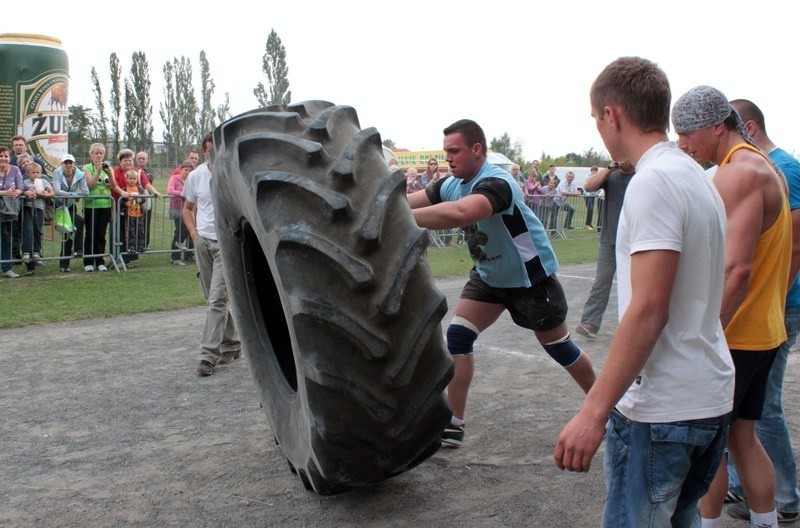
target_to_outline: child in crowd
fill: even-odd
[[[558,205],[556,202],[556,198],[562,195],[561,194],[557,187],[556,180],[552,177],[548,182],[543,191],[543,196],[541,199],[541,213],[540,220],[547,230],[556,230],[558,212]]]
[[[123,212],[127,217],[127,246],[128,252],[125,260],[126,264],[138,259],[138,254],[145,246],[145,221],[143,205],[147,198],[138,195],[145,195],[145,190],[141,185],[137,169],[130,169],[125,172],[126,180],[126,184],[125,191],[131,195],[131,198],[123,199]]]
[[[42,177],[42,166],[35,162],[28,162],[25,167],[25,177],[22,182],[22,191],[25,197],[23,215],[23,251],[22,260],[27,269],[25,275],[30,276],[34,275],[37,262],[41,262],[42,231],[44,222],[45,199],[55,197],[51,183]]]
[[[192,260],[192,254],[189,250],[193,249],[193,242],[182,219],[183,200],[182,195],[183,189],[190,172],[195,169],[190,161],[184,161],[179,167],[180,171],[172,175],[168,184],[168,188],[167,192],[170,197],[170,205],[169,216],[173,221],[175,226],[173,238],[171,246],[173,250],[184,250],[183,254],[184,260],[181,260],[181,255],[180,251],[174,251],[171,255],[171,263],[178,266],[184,266],[186,260]]]

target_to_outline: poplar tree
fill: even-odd
[[[220,123],[221,123],[231,118],[232,116],[230,109],[230,94],[226,91],[223,104],[218,105],[216,112],[217,117]]]
[[[164,76],[164,100],[160,105],[159,115],[164,125],[164,129],[162,139],[167,149],[167,163],[175,166],[176,162],[175,150],[173,146],[174,140],[173,135],[175,115],[174,116],[175,104],[175,93],[173,64],[170,62],[166,62],[162,69]]]
[[[289,88],[288,75],[289,71],[286,62],[286,50],[276,32],[272,29],[267,39],[265,52],[263,56],[262,69],[267,77],[268,85],[268,92],[263,83],[259,82],[253,92],[260,106],[265,107],[274,104],[281,104],[288,105],[291,101],[291,92]]]
[[[142,150],[149,153],[153,143],[152,108],[150,97],[151,83],[149,73],[149,65],[144,51],[133,52],[130,75],[125,83],[125,143],[127,147],[137,151]]]
[[[216,113],[211,101],[215,88],[215,84],[210,74],[210,66],[204,50],[201,50],[200,55],[201,99],[200,112],[198,122],[199,130],[202,135],[212,130],[216,125]]]
[[[97,133],[94,136],[97,142],[107,145],[108,141],[108,126],[104,100],[99,78],[96,70],[93,66],[91,69],[91,80],[93,87],[98,116],[94,125]]]
[[[110,98],[111,114],[111,138],[112,146],[110,154],[116,156],[120,149],[120,120],[122,108],[120,83],[121,71],[118,57],[114,51],[110,56],[110,62],[111,92]]]
[[[161,107],[160,114],[165,126],[164,139],[170,150],[170,158],[173,164],[183,160],[187,151],[199,144],[202,135],[199,130],[198,123],[198,106],[192,82],[192,68],[190,60],[183,56],[179,59],[174,57],[172,64],[168,63],[164,65],[165,83],[165,100]]]

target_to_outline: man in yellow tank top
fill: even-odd
[[[727,219],[724,289],[720,316],[736,370],[734,405],[728,445],[748,500],[754,526],[778,527],[774,502],[775,486],[774,468],[755,432],[756,422],[761,416],[769,371],[778,348],[785,339],[784,310],[792,248],[790,211],[785,183],[765,154],[752,143],[738,114],[719,90],[708,86],[697,86],[679,98],[672,111],[673,126],[678,136],[678,146],[699,162],[711,162],[719,166],[713,181],[725,204]],[[708,493],[700,503],[704,528],[721,527],[721,511],[727,488],[727,471],[723,463]]]

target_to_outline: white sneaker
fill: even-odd
[[[30,253],[23,253],[22,257],[22,261],[24,264],[28,264],[31,260],[31,256]]]
[[[21,276],[12,270],[9,270],[5,272],[4,271],[3,275],[9,278],[18,278]]]
[[[94,270],[94,266],[92,265],[86,265],[84,269],[85,272],[93,272]]]
[[[97,267],[97,269],[98,271],[103,272],[107,272],[108,270],[108,268],[103,264],[102,264]]]
[[[183,261],[179,260],[173,260],[172,263],[173,265],[180,266],[184,266],[186,265]]]

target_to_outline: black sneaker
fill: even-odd
[[[447,446],[458,447],[463,443],[465,434],[464,431],[464,426],[458,426],[451,423],[443,430],[441,437],[442,444]]]
[[[729,505],[726,509],[727,514],[736,519],[749,521],[751,517],[748,502],[737,502]],[[785,512],[777,511],[777,519],[779,524],[786,524],[793,523],[799,519],[800,515],[796,512]]]
[[[777,511],[777,517],[779,524],[787,524],[796,522],[800,517],[800,513],[796,512],[783,512]]]
[[[723,503],[730,504],[734,504],[746,501],[745,500],[745,496],[741,495],[730,490],[728,490],[725,498]]]

